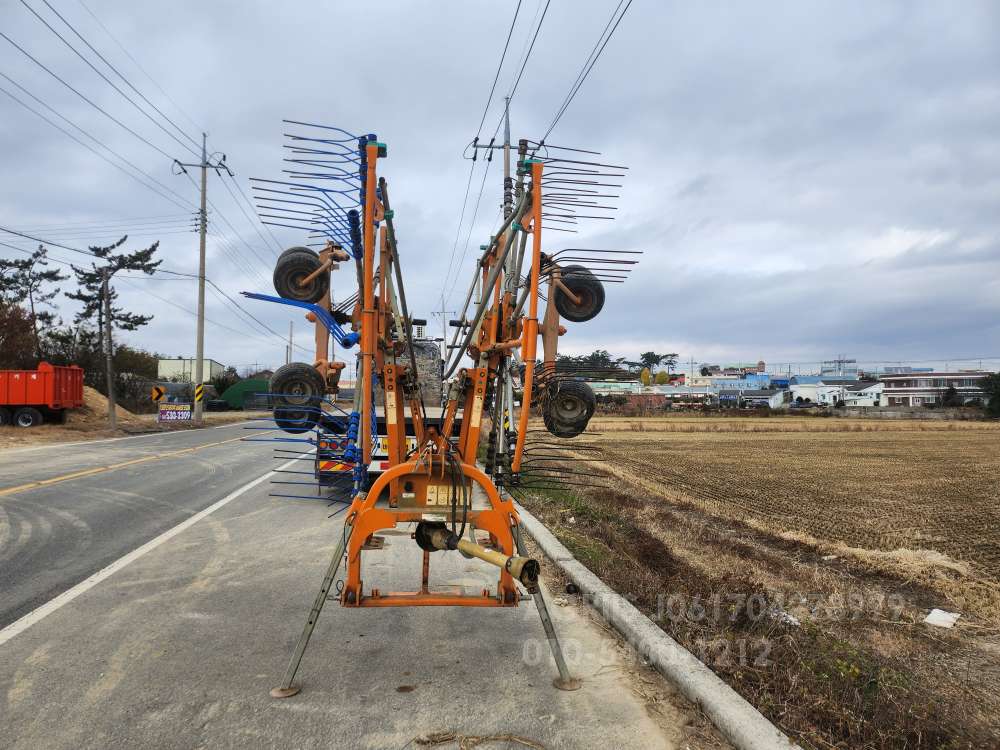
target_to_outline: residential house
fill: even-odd
[[[949,388],[954,388],[961,403],[984,399],[983,383],[986,377],[992,373],[981,371],[951,372],[908,373],[882,376],[881,381],[884,385],[883,402],[885,406],[926,406],[930,404],[941,405]]]

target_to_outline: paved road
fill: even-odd
[[[458,739],[441,746],[455,748],[462,736],[520,736],[543,748],[657,748],[706,747],[697,739],[707,731],[693,708],[659,677],[636,664],[582,603],[552,607],[572,670],[584,679],[582,690],[564,693],[552,687],[555,670],[534,605],[503,609],[425,607],[357,610],[327,604],[298,674],[303,693],[284,701],[270,698],[267,691],[279,681],[343,526],[323,501],[275,499],[268,481],[246,485],[272,468],[271,445],[238,443],[239,427],[80,446],[71,456],[62,448],[0,453],[0,598],[3,624],[27,615],[0,632],[0,746],[17,750],[33,748],[415,748],[414,739],[453,732]],[[405,528],[386,534],[386,549],[365,553],[365,583],[386,590],[411,590],[419,584],[421,554]],[[496,569],[451,552],[433,555],[431,586],[495,587]],[[127,465],[2,494],[9,488],[141,459]],[[524,746],[504,741],[487,743],[492,747]]]
[[[224,427],[161,433],[116,440],[0,452],[0,629],[118,558],[272,468],[270,443],[240,442],[242,438],[260,434],[241,424]]]

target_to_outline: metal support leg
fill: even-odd
[[[559,672],[559,677],[553,681],[554,686],[559,689],[569,691],[580,689],[582,681],[572,676],[566,663],[546,602],[546,596],[544,584],[539,579],[537,590],[531,593],[536,606]],[[514,526],[512,530],[519,555],[527,557],[528,552],[522,538],[519,526]]]
[[[311,636],[335,579],[343,558],[347,542],[350,536],[350,530],[347,526],[338,542],[329,566],[302,633],[299,638],[287,667],[280,686],[271,689],[270,694],[272,698],[287,698],[296,695],[301,688],[292,684]]]

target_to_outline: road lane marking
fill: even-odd
[[[247,483],[215,503],[202,510],[124,556],[0,630],[0,646],[8,641],[117,572],[190,527],[196,523],[276,474],[276,472],[291,466],[298,459],[292,459],[273,470]]]
[[[53,442],[25,448],[5,449],[0,449],[0,457],[12,454],[50,449],[63,448],[129,440],[152,437],[175,436],[210,428],[215,429],[224,429],[252,423],[252,421],[241,422],[218,425],[206,425],[202,427],[195,427],[146,432],[141,434],[94,440],[87,440],[70,443]]]
[[[0,497],[65,481],[114,470],[137,464],[160,460],[194,452],[202,449],[242,440],[242,438],[233,438],[174,451],[168,453],[143,457],[113,464],[86,469],[55,477],[6,488],[0,488]]]

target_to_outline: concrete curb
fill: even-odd
[[[773,750],[777,748],[799,748],[755,708],[693,655],[573,557],[572,553],[536,518],[519,504],[515,503],[524,529],[533,537],[547,556],[553,560],[580,589],[588,601],[641,655],[705,713],[722,734],[740,750]]]

